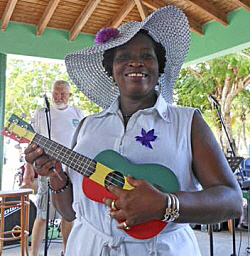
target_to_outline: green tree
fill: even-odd
[[[25,61],[18,59],[9,59],[7,63],[7,71],[6,104],[5,115],[7,119],[12,113],[14,113],[20,116],[25,113],[30,120],[36,110],[44,106],[43,96],[45,92],[51,97],[51,91],[53,83],[57,80],[62,79],[70,82],[71,86],[72,96],[70,99],[70,103],[79,107],[83,110],[86,115],[99,112],[101,108],[91,101],[73,84],[69,80],[69,78],[63,63],[53,63],[41,61]]]
[[[216,98],[220,105],[221,114],[224,119],[227,130],[231,139],[233,138],[232,133],[231,117],[230,112],[234,98],[247,87],[250,82],[250,70],[249,49],[242,53],[232,54],[198,64],[195,66],[182,69],[180,76],[176,84],[175,91],[176,91],[175,98],[177,104],[186,106],[199,107],[211,123],[216,128],[217,136],[225,153],[229,147],[229,146],[220,122],[215,108],[213,102],[209,102],[208,97],[210,93]]]
[[[234,133],[236,138],[237,138],[236,145],[238,149],[241,145],[241,141],[242,142],[242,146],[247,153],[248,149],[248,144],[250,141],[250,139],[248,143],[247,137],[250,137],[250,131],[248,127],[247,120],[249,120],[250,114],[250,90],[245,89],[236,96],[232,104],[231,115],[232,123],[236,125],[233,126]],[[236,121],[239,120],[238,122]]]

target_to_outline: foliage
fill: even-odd
[[[242,52],[228,55],[182,69],[179,78],[176,83],[175,88],[175,102],[179,105],[189,106],[199,108],[205,117],[206,120],[212,128],[217,128],[217,136],[222,143],[221,136],[223,133],[221,124],[218,118],[218,114],[213,101],[209,100],[209,95],[213,95],[219,103],[219,109],[224,117],[231,139],[235,134],[231,133],[232,126],[239,125],[243,121],[239,118],[243,110],[247,116],[249,113],[249,107],[250,98],[248,85],[250,85],[250,49],[247,49]],[[249,122],[246,118],[246,127],[249,128]],[[235,129],[232,130],[236,133]]]
[[[244,137],[250,138],[250,122],[247,120],[250,120],[250,89],[246,88],[246,89],[239,93],[235,98],[232,104],[231,113],[232,122],[233,130],[234,134],[239,136]],[[244,143],[243,141],[243,149],[245,146],[245,150],[247,150],[248,146],[246,142]],[[249,143],[250,145],[250,141],[249,139]]]
[[[203,62],[191,67],[185,68],[181,70],[179,78],[176,83],[175,90],[176,88],[176,103],[180,105],[196,107],[201,107],[204,111],[211,108],[208,99],[208,94],[215,94],[223,89],[228,74],[230,76],[231,84],[237,79],[244,78],[250,74],[250,60],[239,54],[231,54],[226,56],[211,60],[207,62]]]
[[[14,113],[20,116],[24,112],[30,120],[36,110],[44,106],[44,101],[43,96],[45,92],[51,98],[51,91],[53,83],[57,80],[62,79],[70,82],[71,86],[72,97],[70,99],[70,104],[75,105],[82,109],[86,115],[99,112],[101,108],[91,101],[82,93],[79,90],[76,86],[69,81],[69,78],[63,63],[52,63],[41,61],[25,61],[18,59],[9,59],[7,63],[7,71],[8,69],[6,85],[7,83],[6,92],[6,110],[5,117],[8,118],[13,113]]]

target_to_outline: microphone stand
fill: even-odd
[[[214,102],[214,105],[216,109],[218,115],[221,123],[223,127],[229,143],[231,151],[234,157],[236,156],[233,146],[233,143],[231,141],[229,136],[225,125],[222,117],[221,112],[219,108],[219,104]],[[236,249],[235,232],[235,221],[233,218],[232,223],[232,228],[233,244],[233,253],[229,256],[237,256],[236,253]]]
[[[48,244],[48,227],[49,217],[50,199],[50,193],[49,188],[48,186],[47,193],[47,202],[46,219],[45,236],[44,256],[47,256]],[[50,115],[50,111],[49,102],[45,100],[46,101],[46,105],[45,112],[47,124],[48,134],[49,139],[51,139],[51,124],[50,119],[51,121]]]

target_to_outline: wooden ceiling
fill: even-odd
[[[2,31],[8,30],[8,22],[15,22],[35,25],[37,29],[36,31],[38,36],[41,36],[47,27],[57,29],[61,29],[69,31],[69,40],[73,41],[79,33],[96,34],[101,28],[110,26],[117,27],[123,23],[131,20],[135,20],[139,21],[143,19],[155,10],[166,5],[175,5],[185,12],[189,20],[192,31],[197,33],[203,36],[203,25],[211,21],[215,20],[224,26],[228,26],[228,13],[242,7],[250,12],[250,0],[0,0],[0,14]]]

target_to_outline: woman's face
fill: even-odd
[[[146,35],[139,33],[127,43],[117,48],[114,55],[113,68],[113,76],[115,81],[120,89],[121,96],[127,96],[142,97],[147,95],[150,93],[154,94],[154,89],[159,77],[159,70],[157,57],[154,48],[153,42],[151,38]]]

